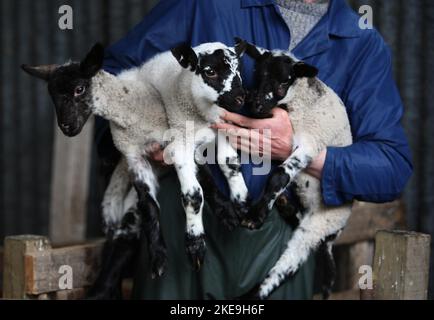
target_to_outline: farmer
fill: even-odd
[[[236,36],[267,49],[290,49],[300,59],[320,69],[319,78],[336,91],[345,103],[352,128],[354,145],[343,148],[328,148],[309,166],[308,173],[321,180],[323,201],[327,205],[336,206],[355,200],[374,202],[388,202],[399,197],[412,172],[409,147],[400,122],[403,114],[403,107],[392,74],[390,50],[376,30],[360,30],[359,18],[343,0],[161,0],[148,16],[125,37],[107,50],[104,69],[115,74],[125,69],[140,65],[159,52],[166,51],[183,42],[195,46],[205,42],[220,41],[232,47]],[[278,258],[291,235],[291,229],[274,210],[260,231],[250,231],[240,227],[230,233],[217,220],[207,207],[204,212],[204,220],[207,237],[207,251],[204,264],[200,272],[194,272],[186,255],[184,245],[185,218],[175,171],[160,180],[161,225],[168,248],[169,265],[166,273],[161,279],[151,280],[145,243],[142,245],[135,280],[133,295],[135,299],[222,299],[236,297],[245,293],[265,277]],[[276,165],[291,154],[292,125],[286,113],[277,108],[272,119],[261,120],[260,127],[271,128],[271,155]],[[295,277],[273,293],[271,299],[308,299],[313,296],[314,260],[312,255]],[[258,199],[268,175],[252,175],[253,164],[243,164],[242,171],[252,198]],[[248,118],[247,112],[243,115],[226,112],[223,118],[232,125],[224,124],[219,128],[257,128],[259,121]],[[97,134],[103,153],[112,148],[108,143],[110,137],[107,125],[99,121]],[[244,85],[252,87],[253,61],[245,56],[243,73]],[[214,166],[215,178],[222,190],[227,193],[226,184],[218,168]],[[155,160],[162,160],[162,151],[155,153]]]

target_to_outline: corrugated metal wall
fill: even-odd
[[[66,57],[81,57],[94,42],[112,43],[139,21],[157,0],[74,0],[0,0],[0,35],[1,51],[0,78],[0,164],[1,170],[0,197],[0,236],[29,232],[43,234],[48,232],[48,212],[51,165],[53,111],[43,83],[36,85],[30,77],[19,71],[19,64],[24,63],[63,62]],[[406,112],[404,122],[414,154],[415,174],[405,194],[409,225],[412,229],[434,234],[434,91],[431,87],[434,83],[434,43],[434,0],[350,0],[351,4],[356,8],[363,4],[370,4],[374,11],[375,24],[393,49],[396,78],[405,104]],[[57,28],[58,15],[57,10],[63,4],[70,4],[74,10],[74,31],[62,31]],[[90,196],[89,226],[92,232],[98,223],[99,191],[94,188]],[[92,178],[92,185],[96,185],[95,174]]]
[[[375,24],[393,51],[395,76],[404,102],[405,110],[404,124],[412,149],[415,169],[415,173],[410,182],[404,195],[407,213],[407,222],[410,229],[431,234],[432,238],[432,245],[434,245],[434,92],[433,88],[434,80],[434,1],[426,0],[383,0],[379,1],[353,0],[353,5],[357,8],[362,4],[369,4],[373,8]],[[434,299],[434,254],[431,254],[431,265],[430,296]]]
[[[146,13],[158,0],[93,0],[89,1],[79,0],[0,0],[0,41],[1,45],[0,84],[0,162],[1,171],[0,196],[0,237],[12,234],[30,233],[47,234],[49,205],[53,127],[54,123],[52,105],[43,82],[38,82],[22,72],[19,67],[22,63],[63,63],[67,57],[81,58],[95,41],[100,41],[106,44],[112,43],[118,39],[143,18]],[[74,29],[63,31],[58,28],[59,7],[66,4],[73,8]],[[90,196],[90,209],[89,220],[91,228],[98,220],[98,203],[99,194],[96,189]]]

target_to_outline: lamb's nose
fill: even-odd
[[[235,98],[236,103],[240,106],[241,106],[243,105],[245,100],[244,97],[240,96],[239,96]]]
[[[67,130],[71,127],[69,125],[65,124],[61,124],[61,128],[65,130]]]

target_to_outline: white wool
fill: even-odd
[[[284,104],[288,106],[289,114],[294,130],[294,155],[298,155],[303,165],[303,158],[307,155],[312,159],[316,158],[322,150],[329,146],[344,147],[352,144],[352,137],[350,125],[344,104],[334,91],[317,78],[310,79],[306,78],[300,78],[295,81],[279,104]],[[259,298],[267,298],[275,288],[279,286],[287,276],[294,273],[307,259],[310,253],[318,247],[328,236],[339,233],[344,227],[351,213],[351,204],[338,207],[327,207],[323,204],[320,181],[305,173],[291,170],[291,166],[286,166],[285,171],[297,185],[297,190],[302,206],[308,210],[301,219],[300,224],[295,230],[283,253],[260,287],[259,292]]]
[[[215,90],[204,84],[203,79],[188,69],[182,68],[170,51],[156,56],[141,66],[123,72],[116,77],[101,70],[92,80],[93,112],[109,121],[114,143],[119,150],[127,159],[128,166],[135,176],[147,181],[151,188],[151,193],[155,200],[157,189],[157,182],[146,160],[150,144],[155,142],[164,145],[164,134],[169,128],[179,130],[179,137],[185,137],[186,122],[194,122],[195,133],[201,132],[200,141],[204,143],[214,141],[217,133],[209,128],[209,124],[218,121],[221,109],[213,103],[217,98]],[[119,186],[130,180],[120,176],[122,171],[125,176],[127,171],[124,163],[120,163],[121,168],[117,169],[111,180],[103,202],[104,218],[114,226],[119,226],[126,210],[119,211],[120,206],[113,203],[126,196],[127,188]],[[183,146],[175,144],[173,157],[179,161],[175,165],[181,185],[183,194],[193,193],[197,190],[202,190],[196,178],[196,170],[194,162],[194,149],[181,151]],[[186,206],[187,222],[187,230],[196,236],[203,234],[202,215],[203,202],[198,212],[194,212],[191,207]],[[227,176],[236,181],[229,183],[233,186],[232,199],[243,202],[247,200],[247,190],[240,174],[236,177],[228,171]],[[218,49],[230,49],[221,43],[207,43],[194,48],[196,53],[211,53]],[[180,165],[189,158],[189,165]],[[180,144],[187,142],[180,138]],[[122,194],[113,195],[117,192]]]

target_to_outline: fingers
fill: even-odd
[[[156,153],[164,149],[162,147],[159,143],[152,143],[149,148],[149,153]]]
[[[157,143],[153,143],[149,148],[149,152],[148,153],[150,158],[154,161],[163,165],[165,164],[164,159],[164,150],[161,145]]]
[[[156,152],[152,154],[152,159],[156,162],[158,162],[162,164],[165,164],[164,157],[164,150],[160,150],[159,152]]]
[[[269,125],[269,120],[267,119],[255,119],[251,118],[235,113],[233,113],[223,109],[221,113],[221,117],[224,121],[231,122],[241,127],[248,128],[263,129],[268,127]]]
[[[279,107],[275,107],[277,108],[273,108],[272,111],[273,118],[276,117],[284,116],[288,116],[288,111],[285,110]]]
[[[234,148],[253,155],[257,155],[261,156],[265,153],[271,154],[272,140],[268,135],[264,135],[256,131],[250,130],[249,132],[250,136],[230,136],[229,142]]]

